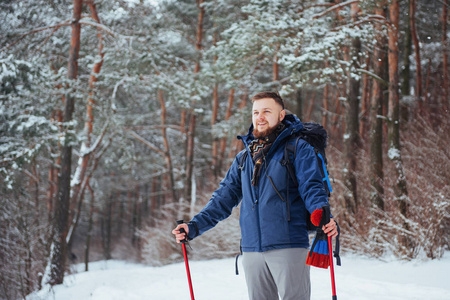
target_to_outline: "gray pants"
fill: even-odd
[[[272,250],[264,252],[244,252],[242,261],[250,300],[309,300],[311,292],[310,277],[310,268],[305,263],[308,250],[305,248],[289,248],[285,249]]]

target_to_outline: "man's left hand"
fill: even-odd
[[[337,225],[333,218],[330,218],[330,222],[322,227],[322,229],[327,236],[334,237],[336,237],[338,234]]]

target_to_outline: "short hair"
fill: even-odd
[[[266,98],[270,98],[274,100],[277,103],[281,105],[282,109],[285,109],[284,101],[278,92],[266,91],[262,92],[260,92],[256,94],[252,97],[251,98],[252,103],[253,103],[258,100]]]

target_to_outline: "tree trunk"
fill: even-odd
[[[144,182],[144,189],[142,207],[142,213],[146,216],[148,216],[149,212],[149,195],[150,197],[149,185],[148,180],[145,184]]]
[[[68,231],[68,223],[70,200],[70,182],[71,176],[72,148],[69,136],[65,136],[64,144],[62,145],[61,166],[58,184],[55,224],[54,229],[55,230],[53,244],[53,248],[51,262],[50,284],[54,285],[63,283],[67,252],[67,243],[66,239]],[[72,31],[69,56],[68,71],[68,80],[74,80],[77,78],[79,50],[80,46],[80,40],[81,26],[79,22],[81,16],[83,0],[74,0],[72,23]],[[65,102],[64,115],[63,121],[67,123],[71,121],[73,116],[75,99],[73,95],[67,94]]]
[[[310,97],[308,107],[306,112],[305,119],[308,122],[310,122],[312,117],[312,114],[314,106],[314,101],[316,97],[316,92],[315,89]]]
[[[196,116],[195,112],[192,108],[190,114],[189,126],[187,134],[186,168],[186,173],[185,190],[184,197],[186,205],[185,210],[181,212],[183,214],[183,218],[190,219],[189,213],[190,211],[190,206],[193,199],[192,194],[192,185],[196,183],[193,182],[194,156],[195,140],[196,120]],[[205,10],[203,6],[203,0],[197,0],[198,14],[197,26],[196,41],[196,50],[198,54],[195,66],[194,73],[200,73],[200,66],[202,46],[203,34],[203,22],[204,18]],[[191,104],[194,106],[194,103]]]
[[[273,81],[276,82],[279,80],[279,70],[278,57],[275,53],[273,60],[273,68],[272,66],[273,72]]]
[[[219,102],[219,96],[218,91],[219,87],[218,83],[215,83],[213,91],[213,96],[212,111],[211,120],[212,142],[212,166],[211,166],[214,178],[218,178],[220,170],[219,169],[219,140],[213,133],[213,128],[216,123],[218,118]],[[218,34],[216,30],[217,28],[215,23],[214,25],[215,31],[213,37],[213,46],[217,45],[218,38]],[[215,55],[213,59],[215,64],[219,56]]]
[[[99,58],[94,65],[89,80],[89,95],[86,107],[86,119],[84,129],[86,139],[80,151],[81,155],[77,171],[75,173],[77,177],[73,179],[76,183],[73,187],[71,203],[77,206],[77,211],[73,212],[71,218],[68,220],[74,220],[70,225],[69,236],[67,237],[68,243],[68,251],[71,251],[74,235],[78,225],[81,213],[82,204],[84,200],[84,194],[86,186],[89,186],[89,181],[86,176],[90,160],[94,150],[90,149],[92,136],[94,119],[93,108],[95,104],[94,96],[95,94],[95,84],[98,80],[97,75],[100,73],[103,62],[104,53],[103,52],[103,37],[101,31],[101,27],[97,29]],[[88,3],[91,13],[92,18],[99,24],[101,23],[97,12],[95,3],[89,1]]]
[[[327,128],[328,123],[327,125],[329,107],[328,103],[329,93],[329,85],[327,84],[325,84],[323,98],[323,107],[322,118],[321,122],[323,127],[326,128]]]
[[[302,94],[302,90],[299,88],[298,87],[295,94],[296,106],[296,115],[301,119],[299,120],[303,120],[303,108],[304,102]]]
[[[55,161],[51,163],[49,170],[49,174],[48,178],[49,182],[49,187],[47,204],[48,214],[48,219],[49,223],[51,223],[55,215],[54,207],[56,195],[57,195],[58,179],[58,167],[56,167],[61,165],[61,158],[58,154],[58,156]],[[61,111],[59,109],[57,112],[57,120],[58,124],[62,124],[63,120],[63,116]]]
[[[359,114],[360,80],[355,78],[350,74],[359,68],[358,58],[356,60],[352,57],[358,57],[359,53],[361,50],[361,43],[358,38],[354,38],[352,42],[352,46],[350,50],[351,54],[346,58],[350,63],[350,69],[347,75],[348,79],[348,92],[346,112],[346,132],[344,140],[344,150],[346,161],[346,165],[344,173],[344,184],[347,190],[344,194],[344,199],[347,212],[352,213],[356,212],[358,204],[356,175],[357,167],[357,154],[360,146],[359,127]],[[352,14],[354,14],[357,9],[357,5],[352,5]]]
[[[332,136],[333,136],[337,137],[342,135],[341,132],[342,128],[341,124],[343,123],[341,120],[341,115],[342,105],[340,99],[340,94],[338,89],[336,89],[336,93],[334,99],[334,103],[335,113],[332,119]],[[335,146],[339,148],[339,147],[342,148],[341,139],[335,139],[336,143]]]
[[[88,265],[89,263],[90,243],[93,230],[93,225],[94,205],[95,201],[94,200],[94,192],[90,185],[88,185],[88,189],[90,192],[91,197],[90,200],[89,214],[88,221],[88,229],[86,238],[85,251],[85,271],[87,272],[89,269]]]
[[[202,48],[203,28],[203,22],[205,11],[204,7],[202,5],[204,1],[202,0],[197,0],[197,6],[199,10],[197,24],[196,48],[198,55],[195,67],[195,73],[197,73],[200,71],[201,53]]]
[[[396,179],[394,185],[395,198],[399,211],[407,219],[408,207],[408,196],[405,176],[403,170],[403,166],[400,145],[400,141],[399,98],[399,80],[398,65],[399,51],[398,47],[399,5],[399,0],[392,0],[389,5],[390,24],[388,34],[388,45],[389,49],[388,53],[389,69],[389,79],[390,83],[389,88],[389,130],[389,149],[388,156],[393,161],[396,173]],[[403,238],[402,242],[405,247],[407,243],[406,238]],[[403,224],[405,229],[409,229],[406,222]]]
[[[428,66],[425,78],[425,86],[424,101],[425,103],[429,103],[430,99],[429,95],[431,95],[430,91],[431,77],[432,61],[430,58],[428,61]],[[437,94],[432,94],[435,95]]]
[[[158,195],[156,191],[157,191],[159,184],[159,179],[158,177],[154,177],[152,180],[152,191],[151,198],[150,211],[150,215],[151,219],[150,226],[155,226],[156,224],[155,220],[157,216],[156,217],[156,213],[158,209]]]
[[[442,20],[442,34],[443,56],[443,101],[441,102],[444,108],[448,108],[450,100],[449,95],[449,85],[448,62],[448,49],[449,47],[447,39],[447,25],[448,13],[449,1],[445,0],[443,5]]]
[[[192,179],[194,164],[194,156],[195,136],[196,120],[196,116],[193,112],[190,116],[190,119],[187,139],[186,166],[186,174],[185,193],[186,205],[183,207],[181,219],[190,219],[190,206],[192,199],[192,186],[193,182]]]
[[[384,97],[383,102],[383,116],[389,118],[389,93],[388,91],[388,95]],[[388,134],[390,123],[388,122],[383,122],[383,136],[388,137],[389,137],[389,134]],[[384,69],[384,70],[388,70],[387,71],[386,77],[389,78],[389,56],[388,59],[385,59],[384,64],[385,64]],[[389,52],[389,46],[388,48],[388,54]],[[390,85],[390,81],[388,79],[388,81]]]
[[[112,228],[113,208],[115,200],[113,195],[111,195],[107,201],[106,199],[106,205],[105,212],[104,212],[101,224],[101,233],[102,239],[103,253],[104,259],[108,260],[112,258],[111,251],[111,238]]]
[[[234,139],[232,143],[231,148],[229,152],[228,159],[231,160],[241,151],[242,147],[242,143],[240,140],[236,139]],[[241,97],[241,102],[239,103],[238,110],[240,111],[244,109],[247,105],[247,101],[248,95],[246,90],[245,92]]]
[[[175,203],[178,199],[178,194],[175,187],[174,170],[173,171],[172,158],[170,153],[170,149],[169,142],[167,137],[166,122],[166,113],[167,115],[166,109],[163,91],[158,89],[158,99],[160,103],[161,107],[161,133],[163,138],[164,150],[164,157],[166,162],[167,174],[169,178],[169,189],[172,195],[172,200],[171,202]]]
[[[48,209],[48,219],[49,223],[52,223],[54,218],[55,214],[54,208],[56,199],[58,183],[58,172],[59,172],[58,168],[61,164],[61,157],[59,154],[56,159],[52,163],[49,169],[49,181],[50,185],[48,195],[48,201],[47,205]],[[62,125],[63,121],[63,112],[58,108],[52,115],[52,121],[56,120],[59,129],[59,133],[62,134],[63,130],[64,130]],[[59,141],[58,143],[58,148],[57,152],[61,153],[61,146]],[[61,89],[63,85],[59,84],[55,88]],[[56,75],[58,72],[52,66],[52,71],[53,69]],[[64,95],[62,98],[64,104],[65,101]]]
[[[384,188],[383,181],[384,181],[382,148],[383,136],[383,121],[381,117],[383,113],[384,86],[379,80],[373,79],[370,113],[370,120],[371,124],[370,137],[370,180],[373,190],[371,197],[372,204],[384,212]],[[386,60],[386,41],[380,24],[376,24],[377,35],[376,40],[377,42],[374,48],[373,61],[374,74],[383,79],[386,73],[383,69],[385,65],[384,61]],[[376,9],[375,14],[385,17],[386,15],[382,6]]]
[[[419,102],[420,107],[423,108],[423,102],[422,95],[423,97],[422,84],[422,70],[421,65],[420,46],[416,29],[415,12],[416,14],[416,0],[409,0],[410,8],[409,6],[410,13],[410,17],[411,35],[414,46],[415,53],[416,67],[416,96]]]
[[[410,89],[410,58],[412,51],[412,44],[411,27],[410,14],[403,14],[405,24],[406,24],[405,28],[405,32],[403,36],[404,37],[403,62],[403,67],[401,71],[401,76],[402,80],[401,87],[401,91],[403,96],[411,96]],[[407,0],[410,1],[412,0]],[[409,3],[408,6],[409,8]]]
[[[124,224],[126,220],[127,215],[126,212],[125,201],[123,200],[124,196],[123,197],[122,192],[117,192],[117,199],[116,199],[118,207],[118,216],[116,224],[117,228],[115,232],[116,233],[118,237],[122,237],[123,231],[124,233]]]
[[[359,128],[359,134],[361,138],[362,139],[366,141],[368,126],[368,121],[370,113],[370,84],[369,75],[365,74],[363,74],[363,85],[362,89],[361,110],[361,115]],[[367,55],[365,65],[366,63],[366,71],[369,71],[369,66],[371,62],[370,55]]]
[[[224,166],[224,159],[227,157],[226,154],[227,137],[226,136],[221,139],[220,144],[220,151],[219,170],[221,170]],[[225,121],[229,120],[232,114],[232,110],[234,103],[234,98],[235,90],[234,88],[229,91],[229,92],[227,109],[225,117]]]
[[[322,120],[321,119],[322,126],[326,129],[328,124],[327,124],[329,108],[329,85],[330,84],[326,83],[325,84],[322,103],[323,103]],[[324,63],[326,64],[325,67],[328,68],[329,66],[329,62],[328,60]]]
[[[134,207],[135,209],[134,200],[135,198],[133,194],[132,190],[128,189],[127,191],[127,195],[126,206],[127,204],[126,218],[128,222],[127,227],[127,237],[131,235],[131,241],[133,240],[134,230],[133,217],[134,219]]]
[[[212,169],[214,177],[217,178],[219,175],[219,155],[218,151],[219,143],[219,139],[213,135],[212,136]],[[218,85],[219,84],[215,84],[213,92],[212,116],[211,119],[211,129],[216,124],[217,120],[219,106]]]
[[[140,246],[141,242],[139,237],[138,232],[141,228],[141,214],[142,204],[139,185],[136,185],[135,190],[134,199],[132,202],[133,207],[132,216],[132,239],[131,241],[133,246],[140,250]]]

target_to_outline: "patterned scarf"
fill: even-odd
[[[262,138],[258,138],[252,141],[249,146],[251,152],[252,158],[255,164],[252,180],[252,185],[256,186],[258,183],[260,175],[261,167],[265,157],[268,153],[273,143],[281,132],[284,130],[285,126],[282,122],[281,124],[266,137]]]

